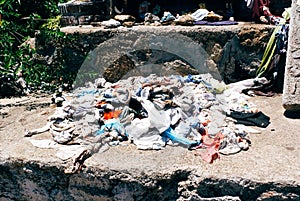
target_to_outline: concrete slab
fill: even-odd
[[[45,125],[48,115],[55,110],[49,106],[50,97],[13,99],[2,99],[0,106],[1,111],[0,134],[0,196],[2,200],[125,200],[209,200],[213,199],[224,200],[266,200],[270,199],[281,200],[300,200],[300,194],[300,146],[299,125],[300,121],[297,117],[289,118],[283,115],[285,111],[281,104],[282,95],[277,95],[273,97],[254,97],[249,100],[255,104],[267,115],[271,117],[271,124],[265,129],[261,129],[261,134],[250,134],[252,145],[249,150],[228,156],[223,156],[212,164],[208,164],[196,155],[196,151],[189,151],[185,148],[168,146],[164,150],[156,151],[140,151],[133,145],[113,147],[104,153],[98,153],[87,159],[85,163],[86,167],[83,171],[72,175],[64,174],[64,168],[68,161],[64,161],[56,157],[57,150],[53,148],[45,149],[35,147],[29,142],[29,138],[22,137],[25,129],[32,129]],[[51,139],[49,132],[41,135],[30,137],[34,139]]]

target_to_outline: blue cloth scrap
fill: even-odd
[[[204,25],[217,26],[221,26],[232,25],[236,25],[239,23],[235,21],[231,21],[227,20],[229,21],[219,21],[215,22],[203,21],[198,21],[194,22],[194,25]]]
[[[200,77],[198,76],[194,76],[190,74],[188,75],[187,76],[185,80],[185,82],[192,82],[196,84],[198,84],[202,83],[208,90],[212,91],[213,89],[212,85],[209,83],[205,81]]]
[[[180,143],[186,145],[190,146],[191,145],[197,143],[197,141],[190,140],[184,137],[180,136],[174,132],[174,131],[170,126],[167,130],[162,133],[162,137],[166,137],[172,140],[172,141]]]
[[[117,122],[108,123],[101,126],[100,131],[99,129],[96,133],[96,135],[100,135],[105,133],[105,131],[110,131],[115,130],[120,134],[124,133],[128,138],[128,133],[126,131],[124,127],[120,122],[116,121]]]
[[[98,91],[96,90],[85,90],[87,91],[80,92],[77,96],[77,97],[81,97],[86,95],[89,94],[94,94]]]

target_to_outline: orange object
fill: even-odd
[[[114,111],[104,112],[103,117],[104,120],[106,120],[114,118],[118,118],[122,111],[123,110],[116,110]]]
[[[207,119],[203,122],[201,122],[203,126],[207,126],[211,121],[212,120]]]
[[[95,107],[99,109],[100,108],[101,108],[103,104],[106,104],[106,101],[98,101],[95,106]]]

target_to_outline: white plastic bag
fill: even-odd
[[[148,114],[148,118],[150,119],[151,127],[157,128],[159,131],[161,133],[168,129],[170,127],[171,121],[170,117],[166,111],[157,109],[154,104],[150,101],[145,99],[141,99],[140,101],[142,105],[146,110]]]

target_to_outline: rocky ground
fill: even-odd
[[[147,198],[140,192],[155,188],[161,188],[168,193],[162,197],[157,194],[158,198],[169,200],[182,199],[186,197],[190,198],[194,196],[196,200],[206,200],[202,197],[216,197],[233,196],[235,200],[253,200],[258,199],[262,200],[272,198],[280,200],[295,200],[300,199],[300,160],[299,131],[300,115],[296,113],[289,113],[284,110],[281,104],[282,95],[278,94],[271,97],[254,97],[250,99],[267,115],[271,117],[271,124],[265,129],[255,128],[262,132],[258,134],[250,134],[252,144],[249,150],[228,156],[223,156],[212,164],[208,164],[195,155],[196,151],[189,151],[185,148],[168,146],[164,150],[156,151],[138,151],[134,145],[112,147],[104,153],[98,153],[87,159],[85,163],[87,168],[76,176],[79,183],[71,184],[73,180],[62,173],[66,162],[56,157],[56,149],[45,149],[34,147],[24,135],[25,129],[37,128],[45,125],[47,117],[55,110],[50,105],[50,96],[46,95],[24,97],[0,100],[1,117],[0,128],[0,173],[1,177],[0,184],[21,189],[19,196],[29,195],[36,199],[45,198],[39,187],[39,183],[32,174],[37,173],[39,168],[54,167],[53,172],[60,171],[56,176],[50,175],[50,177],[67,177],[68,184],[64,190],[60,189],[60,194],[46,193],[47,197],[55,200],[68,199],[80,200],[80,196],[89,196],[90,200],[107,199],[124,200],[117,196],[129,196],[127,200],[133,199],[138,200],[143,199],[133,196],[132,189],[141,194],[142,198]],[[96,180],[100,178],[99,174],[104,178],[104,172],[109,172],[110,179],[135,183],[137,180],[143,183],[139,188],[133,187],[124,193],[124,186],[116,189],[123,189],[122,193],[116,192],[100,194],[101,199],[88,190],[75,193],[70,190],[70,185],[77,188],[80,182],[88,188],[110,189],[103,184],[99,187]],[[166,190],[167,186],[159,186],[155,182],[165,179],[163,175],[169,175],[168,181],[177,186],[177,195],[172,195],[172,189]],[[15,198],[14,190],[0,187],[0,200],[10,200]],[[20,174],[18,187],[14,186],[12,179],[7,176],[8,172],[12,174]],[[34,139],[51,139],[50,133],[46,133],[32,137]],[[40,182],[51,181],[51,178],[40,178]],[[218,193],[220,185],[228,189]],[[207,186],[201,190],[201,183]],[[253,196],[248,195],[252,188]],[[26,180],[27,184],[19,184]],[[106,185],[114,185],[107,181]],[[83,180],[88,178],[88,182]],[[213,192],[208,193],[209,189]],[[149,180],[150,184],[145,181]]]

